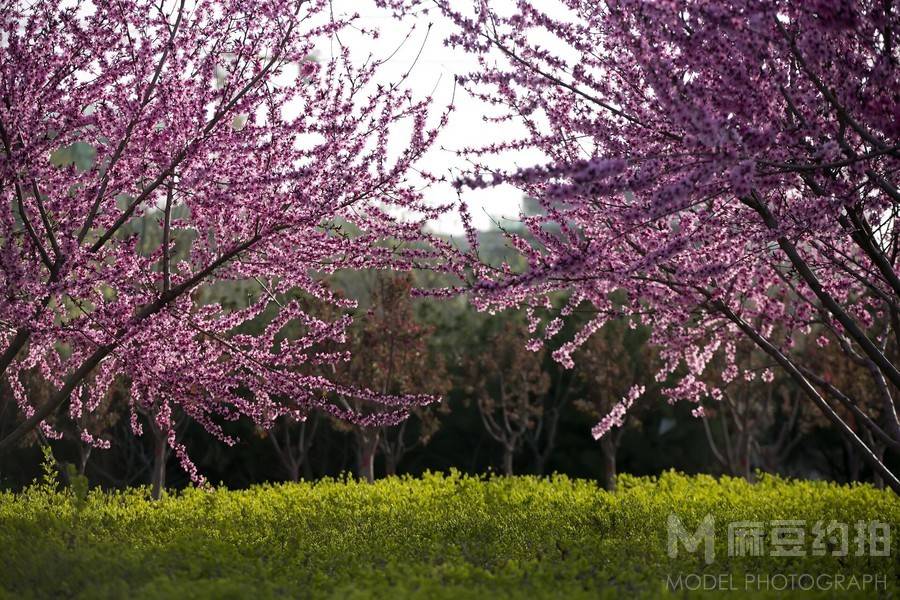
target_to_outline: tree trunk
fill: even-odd
[[[294,483],[298,482],[300,478],[300,465],[297,461],[293,461],[289,466],[288,470],[289,472],[290,481]]]
[[[745,422],[745,433],[742,440],[741,457],[741,475],[746,481],[750,482],[754,481],[751,462],[751,447],[752,437],[749,431],[750,423]]]
[[[544,475],[546,468],[545,463],[545,459],[544,455],[540,453],[535,453],[535,474],[540,476]]]
[[[165,487],[166,465],[168,452],[167,440],[165,434],[153,427],[154,441],[154,454],[151,485],[152,485],[152,499],[159,500]]]
[[[364,429],[359,432],[357,436],[357,463],[358,477],[370,483],[374,482],[374,461],[378,443],[378,430],[370,430]]]
[[[503,472],[506,476],[510,476],[514,475],[514,471],[513,462],[514,455],[513,448],[507,446],[504,448],[503,461]]]
[[[79,456],[78,475],[85,475],[86,465],[87,464],[92,451],[92,446],[84,444],[79,444]]]
[[[385,472],[386,476],[396,476],[397,472],[397,461],[394,456],[390,453],[385,453],[384,456],[385,468]]]
[[[845,461],[847,472],[848,483],[859,481],[861,468],[860,461],[854,447],[848,442],[844,440],[845,457]]]
[[[600,438],[600,444],[603,461],[603,485],[606,490],[611,492],[616,490],[616,485],[617,467],[616,458],[617,450],[615,442],[608,435]]]

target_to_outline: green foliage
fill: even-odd
[[[69,483],[69,490],[72,496],[73,507],[77,516],[86,508],[89,491],[89,483],[87,477],[77,471],[75,465],[68,463],[66,466],[66,477]]]
[[[897,529],[900,522],[900,500],[891,493],[861,485],[844,487],[822,482],[792,482],[765,475],[757,485],[738,479],[685,476],[669,472],[657,478],[621,477],[617,494],[604,493],[594,482],[563,477],[475,478],[453,474],[429,474],[420,479],[390,478],[368,486],[349,479],[257,487],[243,491],[189,489],[153,503],[146,488],[119,492],[91,491],[80,508],[78,495],[33,487],[20,494],[0,493],[0,598],[322,598],[410,597],[437,598],[523,597],[538,598],[654,597],[664,595],[666,575],[681,573],[874,573],[886,575],[889,592],[898,593]],[[876,519],[892,525],[894,535],[891,557],[728,558],[725,530],[727,522],[776,519],[835,520],[851,523]],[[666,521],[674,511],[691,532],[708,512],[716,519],[716,562],[706,567],[701,553],[667,557]]]
[[[96,159],[97,151],[95,147],[84,142],[76,142],[72,144],[58,149],[51,153],[50,158],[50,162],[55,166],[60,167],[74,165],[81,171],[86,171],[90,169],[94,166]]]
[[[41,445],[42,458],[41,467],[42,476],[39,483],[34,487],[34,491],[42,490],[46,493],[51,494],[56,490],[57,485],[56,481],[57,477],[57,466],[56,461],[53,455],[52,449],[49,444]]]

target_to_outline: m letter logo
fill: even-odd
[[[667,521],[668,541],[668,556],[675,559],[678,555],[678,543],[682,544],[687,552],[692,553],[696,552],[701,542],[703,542],[705,562],[710,565],[713,561],[715,556],[714,537],[714,518],[708,514],[702,521],[694,534],[690,535],[676,514],[670,514]]]

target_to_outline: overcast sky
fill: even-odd
[[[415,64],[406,85],[420,98],[433,93],[436,115],[453,99],[456,107],[449,124],[441,133],[436,146],[422,161],[421,167],[435,173],[457,172],[469,164],[453,152],[467,146],[484,144],[490,139],[522,135],[524,129],[508,124],[501,126],[484,122],[482,116],[492,109],[458,88],[454,97],[454,77],[472,71],[478,65],[471,57],[444,47],[443,40],[452,30],[451,26],[433,11],[429,14],[399,22],[386,11],[380,11],[370,2],[355,0],[334,0],[335,15],[360,11],[359,27],[380,30],[380,36],[377,40],[353,31],[342,32],[341,40],[350,50],[356,60],[363,60],[371,53],[384,59],[402,45],[394,57],[382,67],[380,79],[384,81],[396,81]],[[473,220],[478,228],[490,228],[492,219],[517,219],[523,194],[509,185],[486,190],[464,191],[463,198],[469,205]],[[428,199],[438,203],[454,202],[457,196],[454,189],[447,184],[430,187],[425,193]],[[458,217],[453,213],[433,225],[442,232],[457,234],[463,232]],[[540,154],[519,154],[514,157],[507,157],[501,167],[514,167],[517,161],[523,166],[540,161]],[[326,42],[319,50],[323,58],[329,57],[333,50]],[[404,40],[412,29],[412,33],[404,45]]]

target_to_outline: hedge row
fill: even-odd
[[[893,493],[864,486],[845,487],[821,482],[794,482],[767,476],[755,485],[736,479],[666,473],[658,478],[621,477],[618,493],[605,493],[594,482],[564,478],[477,478],[455,474],[381,480],[372,485],[346,480],[263,486],[241,491],[192,489],[151,502],[146,488],[117,492],[58,490],[44,483],[19,494],[0,494],[0,598],[367,598],[493,598],[497,597],[566,598],[685,596],[696,587],[737,588],[729,596],[759,595],[778,596],[786,585],[822,597],[898,595],[898,536],[900,532],[900,501]],[[714,519],[715,557],[707,565],[702,542],[693,554],[679,543],[677,558],[669,557],[669,519],[674,514],[690,534],[710,515]],[[804,520],[803,556],[772,557],[771,537],[780,520]],[[744,526],[764,532],[762,556],[729,556],[728,523],[750,522]],[[876,521],[891,528],[890,556],[873,556],[870,548],[858,548],[857,523]],[[841,550],[840,528],[831,521],[848,524],[848,556],[831,556]],[[885,545],[884,526],[877,526],[861,540]],[[818,522],[833,530],[815,545]],[[753,546],[745,543],[744,554],[754,554]]]

